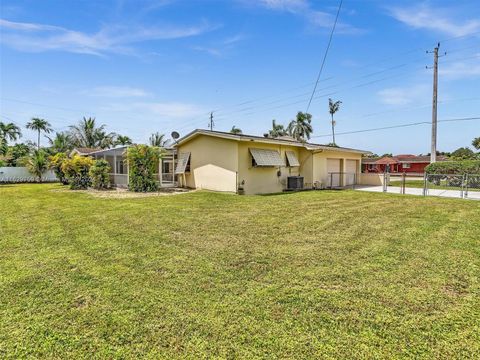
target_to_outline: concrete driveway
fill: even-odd
[[[434,196],[452,198],[461,198],[461,190],[429,189],[427,195],[430,196]],[[355,187],[355,190],[363,191],[376,192],[383,192],[383,186],[369,186],[359,185]],[[423,188],[410,188],[406,187],[405,190],[405,194],[412,195],[416,195],[423,196]],[[466,199],[476,200],[480,200],[480,191],[469,191],[467,195]],[[401,194],[401,187],[388,186],[387,193],[392,193]]]

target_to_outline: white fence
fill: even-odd
[[[36,182],[37,180],[27,169],[26,167],[0,167],[0,183],[23,183]],[[54,172],[48,169],[42,176],[42,182],[54,182],[58,181],[58,180]]]

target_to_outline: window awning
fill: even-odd
[[[288,164],[288,166],[292,167],[296,167],[300,166],[300,164],[294,152],[292,151],[286,151],[286,156]]]
[[[281,157],[278,151],[274,150],[266,149],[262,149],[250,148],[249,150],[257,166],[285,166],[284,160]]]
[[[190,152],[186,152],[188,153],[179,153],[177,161],[177,166],[175,170],[176,175],[177,174],[181,174],[185,173],[188,162],[190,158]]]

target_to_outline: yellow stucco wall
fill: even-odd
[[[191,171],[185,174],[186,185],[184,182],[184,175],[178,174],[180,185],[192,188],[231,192],[236,192],[238,161],[237,145],[235,141],[214,137],[201,135],[188,142],[179,146],[177,151],[180,153],[191,152],[190,167]]]
[[[281,192],[286,189],[288,176],[294,176],[299,175],[299,167],[253,167],[249,148],[270,149],[278,151],[283,159],[286,159],[285,151],[293,151],[299,160],[299,152],[301,148],[293,146],[278,145],[274,144],[269,144],[258,142],[238,142],[238,159],[239,168],[238,175],[239,182],[245,181],[244,190],[246,194],[257,194]],[[277,173],[280,169],[281,175],[278,177]]]
[[[327,163],[328,159],[340,159],[340,172],[347,172],[347,160],[355,160],[357,165],[357,174],[360,174],[361,154],[333,150],[311,151],[302,147],[294,146],[264,143],[260,140],[250,141],[240,141],[205,135],[200,135],[177,147],[180,153],[191,152],[191,171],[185,174],[186,183],[184,183],[183,175],[179,175],[180,185],[185,185],[191,188],[206,189],[220,191],[236,192],[238,185],[243,181],[245,182],[243,186],[245,194],[257,194],[281,192],[287,188],[287,176],[304,176],[304,188],[311,188],[316,183],[324,187],[328,186],[329,177]],[[293,151],[300,163],[300,167],[258,167],[252,166],[252,159],[249,148],[277,150],[286,161],[285,151]]]

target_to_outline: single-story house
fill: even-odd
[[[109,164],[111,168],[110,181],[113,186],[120,187],[128,187],[128,169],[126,157],[126,152],[129,146],[122,146],[114,148],[101,150],[97,149],[88,149],[89,151],[85,148],[76,148],[72,150],[71,155],[76,154],[83,156],[89,156],[95,159],[105,159]],[[175,149],[170,147],[165,149],[165,152],[158,166],[158,172],[156,175],[160,187],[172,187],[177,185],[176,178],[174,174],[174,167],[176,162],[175,153]]]
[[[273,193],[291,189],[326,188],[342,187],[355,184],[361,169],[362,155],[370,153],[367,151],[302,142],[289,137],[272,138],[197,129],[177,141],[175,145],[178,159],[175,172],[178,177],[178,184],[183,187],[250,194]]]
[[[430,164],[430,156],[419,156],[408,154],[403,154],[390,157],[374,158],[362,158],[362,173],[382,173],[386,172],[395,173],[407,173],[412,175],[415,174],[421,175],[425,172],[425,168]],[[447,159],[442,156],[437,156],[437,161],[444,161]]]

